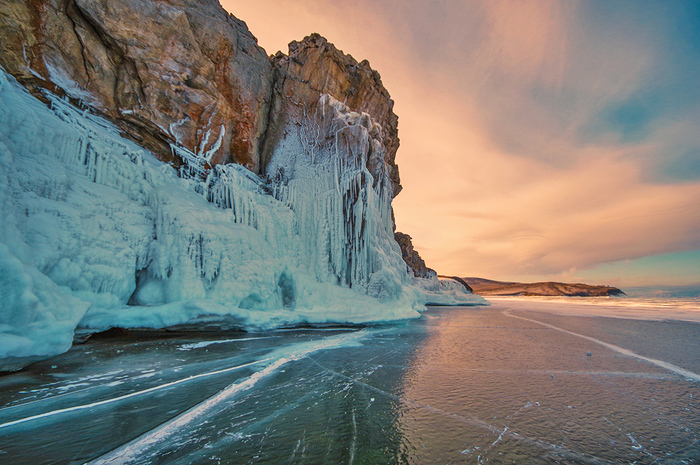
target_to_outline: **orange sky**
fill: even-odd
[[[246,24],[269,54],[287,50],[287,43],[316,31],[358,60],[368,59],[395,101],[401,144],[397,157],[404,189],[394,202],[398,229],[411,235],[424,260],[440,273],[513,280],[553,279],[622,285],[700,283],[700,148],[696,121],[700,121],[698,92],[687,82],[695,71],[676,64],[668,47],[677,48],[679,24],[660,22],[655,11],[631,11],[588,3],[543,1],[435,1],[223,0],[222,5]],[[662,275],[654,264],[656,258],[682,271]],[[688,12],[670,10],[669,21]]]

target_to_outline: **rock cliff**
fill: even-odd
[[[271,58],[275,69],[275,74],[272,100],[273,104],[263,152],[263,166],[268,162],[285,131],[284,124],[291,120],[300,121],[306,119],[317,111],[317,104],[320,95],[328,94],[349,107],[352,111],[368,114],[371,119],[378,123],[385,154],[384,162],[390,167],[389,172],[393,187],[393,196],[397,195],[401,189],[398,168],[394,160],[399,145],[398,132],[398,118],[393,111],[393,102],[381,81],[379,73],[371,68],[369,62],[365,60],[359,63],[351,56],[346,55],[318,34],[313,34],[298,42],[294,41],[289,44],[289,56],[279,52]]]
[[[215,0],[0,0],[0,328],[0,370],[13,369],[69,349],[76,327],[89,332],[112,328],[159,328],[202,323],[240,328],[269,328],[298,324],[354,323],[415,318],[427,303],[446,305],[481,305],[487,302],[450,283],[439,282],[414,251],[408,237],[398,236],[416,277],[411,278],[393,231],[392,199],[401,189],[395,158],[398,145],[396,117],[389,94],[367,62],[359,63],[316,34],[290,44],[290,54],[267,57],[243,22],[226,13]]]
[[[394,232],[394,238],[401,248],[402,256],[408,267],[416,277],[423,278],[428,278],[437,276],[437,274],[434,270],[427,267],[424,261],[420,256],[418,252],[414,249],[411,236],[400,232]],[[466,286],[469,291],[471,290]]]
[[[140,0],[3,0],[0,16],[0,64],[27,87],[36,92],[40,87],[59,94],[66,94],[108,117],[133,139],[151,150],[165,161],[181,163],[171,152],[170,143],[177,143],[204,157],[212,164],[237,162],[259,172],[259,143],[265,128],[272,85],[272,64],[244,23],[224,11],[216,0],[172,0],[155,2]]]
[[[395,157],[399,142],[397,135],[397,117],[393,112],[393,103],[379,76],[366,61],[359,63],[316,34],[289,45],[289,53],[268,57],[244,23],[226,12],[216,0],[166,0],[155,2],[144,0],[2,0],[0,15],[0,65],[41,98],[40,89],[67,96],[114,121],[126,135],[152,151],[162,160],[178,165],[183,162],[171,149],[172,144],[183,146],[206,160],[206,167],[235,162],[262,176],[290,121],[300,122],[315,111],[321,95],[328,94],[358,113],[367,113],[379,124],[394,195],[401,189]]]

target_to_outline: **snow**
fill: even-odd
[[[65,91],[67,95],[81,102],[85,102],[94,107],[103,109],[99,99],[94,98],[91,93],[77,83],[67,74],[66,70],[69,66],[65,63],[53,63],[54,60],[61,60],[60,55],[56,56],[48,57],[44,60],[44,64],[49,74],[50,80],[59,87]],[[27,69],[39,79],[44,80],[43,76],[30,68],[28,62],[26,55],[24,57],[27,64]],[[24,51],[24,43],[23,45],[23,53]]]
[[[225,133],[225,127],[223,124],[220,126],[219,135],[217,141],[213,144],[211,148],[205,152],[204,150],[211,134],[211,130],[208,130],[205,137],[200,146],[199,153],[202,154],[205,159],[210,162],[212,158],[220,148],[224,139]]]
[[[265,182],[239,165],[220,166],[204,171],[206,153],[199,156],[179,146],[171,147],[185,162],[178,172],[120,134],[111,124],[48,93],[49,109],[3,72],[0,76],[0,284],[3,300],[0,316],[0,369],[12,369],[38,356],[55,355],[69,349],[76,326],[98,330],[116,326],[157,328],[201,322],[219,322],[223,325],[265,329],[301,323],[364,323],[416,317],[435,293],[412,283],[393,236],[391,220],[391,185],[382,156],[381,129],[368,115],[350,112],[343,104],[325,95],[319,103],[320,112],[288,127],[288,136],[273,155]],[[467,294],[460,303],[484,303],[481,298]]]

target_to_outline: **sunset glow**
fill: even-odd
[[[397,229],[412,236],[415,246],[429,265],[442,274],[525,281],[544,280],[580,281],[618,286],[700,284],[700,130],[700,52],[700,7],[690,2],[516,2],[491,0],[458,2],[401,1],[261,0],[254,2],[222,0],[223,7],[245,22],[268,54],[287,51],[287,43],[316,31],[357,60],[368,59],[395,101],[401,144],[397,157],[404,189],[394,202]]]

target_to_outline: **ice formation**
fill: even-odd
[[[0,369],[11,369],[32,359],[60,353],[70,348],[75,328],[142,327],[156,328],[211,320],[243,327],[264,328],[301,323],[354,323],[415,317],[438,294],[412,282],[391,231],[391,187],[382,157],[381,129],[367,114],[357,114],[326,94],[313,112],[289,123],[286,136],[272,156],[265,181],[238,165],[219,165],[205,172],[206,153],[196,155],[180,147],[172,147],[186,163],[177,171],[131,141],[124,139],[111,124],[48,93],[49,107],[38,101],[4,72],[0,76],[0,290],[3,302],[0,317]],[[461,303],[484,303],[479,297],[464,294]],[[442,304],[455,298],[445,295]]]

